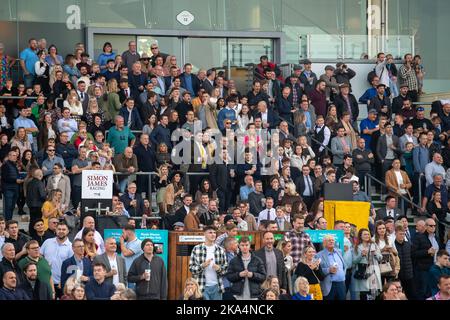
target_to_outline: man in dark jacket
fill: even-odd
[[[248,237],[244,236],[239,241],[239,245],[240,253],[230,261],[225,276],[231,283],[231,292],[237,300],[246,300],[258,298],[261,293],[261,284],[266,278],[266,270],[263,261],[258,257],[250,252],[250,241]]]
[[[17,287],[17,279],[16,274],[12,271],[8,271],[2,276],[3,284],[2,288],[0,288],[0,300],[30,300],[30,298],[22,289],[18,288]]]
[[[114,295],[115,291],[115,286],[112,284],[105,281],[106,277],[106,266],[101,263],[96,263],[93,267],[93,278],[86,284],[85,289],[87,300],[110,300],[113,295]]]
[[[409,300],[416,300],[416,292],[414,279],[413,268],[412,255],[413,247],[409,241],[405,241],[406,231],[402,225],[396,225],[395,232],[396,238],[394,243],[397,250],[400,261],[400,270],[398,276],[403,288],[406,295]]]
[[[7,160],[3,162],[1,169],[1,182],[4,201],[3,213],[6,221],[11,220],[13,216],[13,212],[19,195],[19,184],[23,183],[23,179],[19,179],[19,172],[16,164],[18,157],[18,153],[15,151],[9,151]]]
[[[0,288],[3,284],[2,279],[6,272],[11,271],[13,271],[16,275],[16,282],[20,283],[21,281],[22,275],[20,269],[17,264],[15,260],[15,250],[13,245],[8,243],[6,243],[1,247],[3,257],[1,261],[0,262]]]
[[[435,255],[439,249],[443,249],[443,244],[439,242],[439,241],[435,234],[436,226],[436,221],[430,218],[425,221],[426,229],[424,233],[416,235],[413,240],[413,244],[414,250],[413,254],[415,279],[417,291],[417,298],[420,300],[424,300],[431,295],[430,288],[427,287],[428,279],[428,271],[433,264]]]
[[[144,172],[156,172],[156,155],[154,151],[151,147],[150,142],[149,135],[145,134],[141,134],[140,139],[140,143],[134,147],[133,152],[136,155],[139,171]],[[146,175],[138,175],[137,180],[138,192],[146,192],[148,196],[150,191],[148,188],[149,184],[148,180],[150,176]]]
[[[136,292],[138,300],[166,300],[168,291],[167,272],[163,260],[158,256],[154,255],[154,245],[153,241],[149,239],[144,239],[141,245],[143,252],[143,254],[136,258],[133,262],[128,272],[128,282],[132,283],[136,283]]]
[[[143,126],[143,122],[140,116],[139,112],[137,108],[135,108],[135,100],[130,97],[125,100],[125,105],[120,109],[119,113],[124,119],[125,124],[131,129],[129,130],[142,130]]]
[[[350,113],[352,121],[356,121],[358,119],[359,111],[359,106],[357,101],[354,95],[349,93],[349,85],[343,83],[340,87],[340,94],[335,97],[335,104],[337,109],[338,117],[342,117],[343,112],[346,111]]]
[[[385,95],[386,84],[378,84],[376,88],[377,88],[377,95],[371,99],[369,104],[368,106],[368,110],[375,109],[379,114],[386,116],[389,120],[392,113],[392,109],[391,102],[390,98]]]
[[[61,271],[61,288],[64,288],[67,279],[79,270],[81,271],[80,280],[81,282],[86,283],[92,276],[92,263],[90,259],[84,256],[84,242],[80,239],[75,239],[72,243],[72,248],[74,255],[67,259],[62,262]]]
[[[222,159],[223,163],[216,163],[211,165],[209,169],[211,184],[211,188],[217,191],[217,195],[219,199],[219,205],[221,213],[226,211],[229,207],[231,203],[231,193],[232,187],[231,183],[235,175],[234,170],[232,172],[231,169],[233,169],[232,165],[228,164],[228,153],[226,149],[222,149]]]
[[[293,106],[291,98],[290,100],[289,98],[291,91],[290,87],[287,86],[282,89],[282,94],[276,102],[276,109],[278,112],[279,116],[285,120],[291,122],[292,124],[292,108]]]
[[[171,150],[172,146],[170,129],[167,127],[168,123],[168,116],[166,115],[162,115],[160,120],[160,124],[151,132],[150,137],[154,150],[156,150],[156,148],[159,144],[164,143],[167,145],[169,150]]]
[[[33,262],[29,262],[24,268],[24,280],[19,288],[23,290],[31,300],[52,300],[52,294],[48,285],[49,284],[41,283],[37,276],[37,265]]]
[[[192,64],[187,62],[184,66],[184,71],[180,76],[181,83],[181,87],[182,87],[188,91],[191,95],[191,96],[195,97],[198,92],[200,88],[201,83],[197,76],[196,75],[192,73]]]
[[[263,235],[263,240],[264,246],[260,249],[254,252],[254,255],[258,257],[263,261],[266,271],[266,276],[275,276],[279,279],[280,288],[287,289],[287,279],[284,278],[285,270],[284,257],[282,251],[274,247],[274,236],[272,232],[267,231]]]
[[[28,183],[27,188],[26,203],[30,211],[30,216],[29,231],[33,231],[32,227],[35,220],[41,218],[42,216],[41,208],[46,199],[46,192],[44,182],[42,181],[43,177],[43,173],[41,169],[37,169],[32,173],[33,179]]]
[[[73,160],[77,158],[78,156],[78,152],[74,145],[69,142],[69,136],[67,132],[61,132],[59,136],[59,142],[56,146],[56,154],[60,155],[64,161],[64,164],[66,165],[67,171],[71,169]]]
[[[137,187],[136,183],[132,182],[129,182],[127,188],[127,192],[124,193],[120,198],[120,199],[123,203],[125,208],[128,212],[130,216],[134,217],[138,216],[142,216],[142,215],[144,211],[144,203],[141,194],[137,192]]]

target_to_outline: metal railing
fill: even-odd
[[[376,182],[381,188],[385,188],[389,193],[389,189],[385,183],[376,178],[372,175],[370,174],[366,174],[364,178],[365,193],[370,197],[371,193],[369,189],[372,184],[372,181]],[[404,203],[411,205],[412,209],[414,208],[421,211],[422,207],[403,195],[399,194],[396,194],[396,196],[404,201]],[[429,213],[426,209],[422,212],[426,217],[431,218],[433,214]],[[444,228],[448,226],[448,223],[438,220],[436,221]],[[419,196],[420,202],[422,200],[420,188],[419,189]],[[381,189],[380,198],[383,197],[383,193]]]

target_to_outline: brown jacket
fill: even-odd
[[[395,174],[394,169],[391,169],[386,172],[385,176],[385,180],[387,187],[389,190],[389,195],[396,197],[398,196],[399,192],[399,186],[397,180],[397,178]],[[406,188],[405,188],[409,196],[411,197],[409,190],[412,186],[412,184],[406,172],[402,170],[400,170],[403,181],[404,185],[405,184]]]
[[[190,213],[188,214],[187,214],[184,220],[184,223],[186,231],[200,231],[201,229],[199,228],[200,222],[199,217],[195,214]]]

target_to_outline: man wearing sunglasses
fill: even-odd
[[[444,245],[441,243],[436,235],[436,221],[430,218],[425,221],[426,228],[424,233],[416,235],[413,240],[413,246],[415,249],[413,253],[413,258],[415,262],[414,268],[415,280],[417,291],[417,298],[420,300],[424,300],[431,295],[431,291],[427,284],[428,282],[428,272],[436,259],[436,254],[440,249],[444,249]]]

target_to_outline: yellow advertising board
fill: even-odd
[[[332,201],[328,200],[324,202],[324,217],[327,221],[329,227],[333,228],[335,221],[340,220],[351,223],[357,226],[358,230],[362,228],[368,228],[368,223],[370,211],[370,202],[344,201]]]

